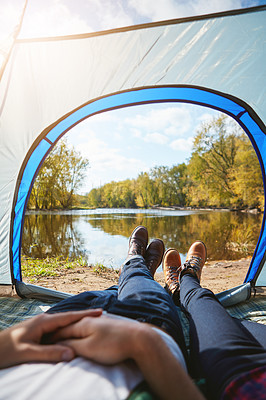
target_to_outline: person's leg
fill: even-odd
[[[233,318],[236,323],[245,331],[247,335],[251,335],[251,337],[257,341],[262,347],[266,349],[266,325],[265,325],[247,320],[240,320],[236,318]]]
[[[140,256],[136,256],[130,260],[125,264],[119,280],[118,299],[126,308],[126,314],[129,318],[133,318],[145,322],[150,323],[161,328],[171,335],[177,342],[180,346],[182,351],[186,356],[185,343],[182,328],[178,311],[170,296],[159,283],[154,280],[145,263],[145,260]]]
[[[46,312],[53,313],[69,311],[77,311],[86,309],[91,308],[101,308],[108,311],[112,304],[117,301],[118,289],[118,285],[115,285],[106,290],[94,291],[87,291],[82,293],[75,296],[72,296],[60,302],[51,308]],[[136,228],[133,232],[130,239],[134,238],[135,232],[138,229],[140,233],[138,239],[133,241],[128,256],[132,256],[138,254],[145,254],[148,238],[148,233],[146,228],[142,227],[140,229]]]
[[[137,227],[133,232],[130,238],[128,256],[124,265],[119,281],[119,288],[115,286],[105,291],[85,292],[62,301],[49,310],[50,313],[74,310],[82,310],[88,308],[102,308],[111,313],[153,324],[168,332],[177,342],[186,358],[186,348],[181,325],[178,312],[171,298],[159,284],[153,280],[153,276],[162,259],[164,248],[163,242],[158,239],[152,242],[146,250],[148,239],[147,229],[144,227]]]
[[[119,287],[115,286],[105,291],[87,292],[74,296],[62,301],[48,311],[53,313],[66,311],[81,310],[89,308],[102,308],[110,313],[152,324],[164,330],[176,340],[180,347],[184,355],[185,359],[187,358],[186,347],[178,312],[171,298],[158,283],[154,281],[153,276],[157,268],[161,262],[164,251],[164,244],[160,239],[153,240],[146,250],[148,235],[146,227],[137,227],[133,232],[130,238],[128,256],[122,269],[119,281]]]
[[[78,311],[88,309],[102,308],[104,310],[108,310],[111,304],[117,300],[118,290],[118,285],[115,285],[105,290],[93,291],[89,291],[78,294],[61,301],[47,311],[47,313],[54,313],[70,311]]]
[[[191,338],[191,360],[192,364],[197,365],[206,379],[207,386],[213,398],[219,398],[226,386],[234,379],[244,373],[266,365],[266,351],[254,337],[246,331],[246,329],[237,322],[229,315],[210,290],[201,287],[196,274],[185,273],[180,279],[180,301],[182,305],[188,312],[190,316]],[[266,327],[261,324],[260,329],[264,329],[266,334]]]
[[[159,283],[154,280],[154,274],[156,270],[161,263],[164,251],[164,244],[160,239],[156,239],[150,243],[146,251],[143,251],[148,240],[147,236],[143,239],[146,228],[142,227],[137,227],[130,238],[128,256],[123,266],[119,280],[118,298],[118,302],[115,307],[110,308],[110,312],[122,315],[145,322],[152,324],[164,330],[172,336],[177,342],[186,358],[186,349],[184,337],[178,311],[170,296]]]

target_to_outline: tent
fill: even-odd
[[[24,216],[32,185],[42,163],[60,138],[70,129],[83,120],[96,114],[123,107],[157,102],[181,102],[197,104],[212,108],[227,114],[236,120],[248,135],[259,159],[265,188],[266,144],[265,140],[266,102],[266,44],[266,5],[252,8],[133,26],[101,32],[68,36],[30,39],[15,39],[3,69],[0,84],[0,164],[1,168],[0,185],[0,285],[2,292],[14,285],[19,295],[31,297],[42,294],[55,295],[47,290],[23,283],[21,273],[20,258]],[[251,291],[262,292],[266,284],[265,248],[266,240],[265,219],[264,215],[259,239],[244,284],[226,294],[226,298],[236,295],[236,299],[249,298]]]

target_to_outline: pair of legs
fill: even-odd
[[[188,254],[188,261],[181,267],[180,257],[176,249],[169,249],[166,253],[163,265],[167,283],[173,294],[180,294],[180,305],[188,312],[190,323],[191,346],[190,363],[193,375],[205,377],[209,395],[211,399],[219,399],[230,382],[244,374],[258,368],[266,366],[266,326],[246,321],[242,323],[238,320],[232,318],[218,301],[211,291],[200,286],[200,277],[202,268],[206,258],[206,248],[202,242],[197,242],[192,245],[193,251]]]
[[[62,301],[50,309],[48,313],[54,313],[68,311],[75,311],[96,308],[101,308],[109,313],[118,315],[144,322],[149,323],[160,328],[168,333],[178,344],[186,360],[187,358],[186,347],[179,315],[179,311],[175,305],[170,295],[164,289],[161,285],[154,280],[153,276],[162,259],[164,251],[164,246],[162,241],[158,239],[153,240],[147,249],[148,235],[146,228],[142,227],[138,227],[133,232],[130,238],[128,256],[121,270],[118,284],[106,290],[100,291],[91,291],[85,292]]]
[[[179,254],[176,250],[170,249],[164,254],[163,267],[169,294],[152,278],[161,261],[164,250],[163,242],[155,239],[146,250],[148,239],[147,233],[144,227],[137,227],[130,239],[128,256],[122,270],[119,280],[119,284],[103,291],[86,292],[63,301],[48,311],[52,313],[66,311],[80,310],[99,307],[111,313],[149,323],[163,329],[177,341],[186,359],[186,350],[178,310],[171,297],[180,296],[181,306],[189,313],[191,337],[191,348],[190,363],[196,371],[200,370],[201,376],[206,378],[207,387],[212,399],[220,398],[226,386],[234,379],[243,374],[266,364],[266,350],[256,338],[260,336],[265,338],[266,326],[251,323],[245,326],[231,318],[217,300],[212,292],[201,287],[199,282],[202,268],[206,258],[206,248],[201,242],[197,242],[192,245],[187,256],[187,261],[182,268]]]

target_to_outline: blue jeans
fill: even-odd
[[[192,367],[194,367],[193,375],[205,376],[208,391],[211,399],[219,399],[227,385],[234,379],[244,373],[266,365],[266,326],[261,324],[246,321],[242,323],[238,320],[231,317],[210,290],[202,288],[195,277],[186,274],[181,278],[180,287],[180,301],[182,306],[189,314],[190,323],[191,355],[190,360]]]
[[[142,256],[134,256],[125,263],[120,276],[118,285],[113,286],[106,290],[100,291],[90,291],[79,294],[62,301],[57,304],[47,312],[51,313],[98,308],[102,308],[110,313],[152,324],[162,329],[174,338],[183,352],[185,359],[187,359],[186,348],[178,311],[170,295],[164,289],[161,285],[154,280],[149,271]]]

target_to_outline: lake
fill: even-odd
[[[259,236],[262,219],[262,214],[258,214],[224,211],[167,210],[151,209],[144,210],[140,209],[96,209],[92,210],[80,210],[56,212],[27,212],[25,216],[22,245],[22,254],[35,258],[60,257],[72,259],[82,256],[90,264],[100,263],[113,268],[119,268],[127,254],[128,240],[133,229],[138,225],[145,225],[148,229],[150,239],[159,238],[163,239],[166,248],[174,247],[178,249],[181,254],[182,263],[185,259],[186,254],[192,242],[199,239],[206,242],[209,260],[224,260],[239,259],[253,254]]]

